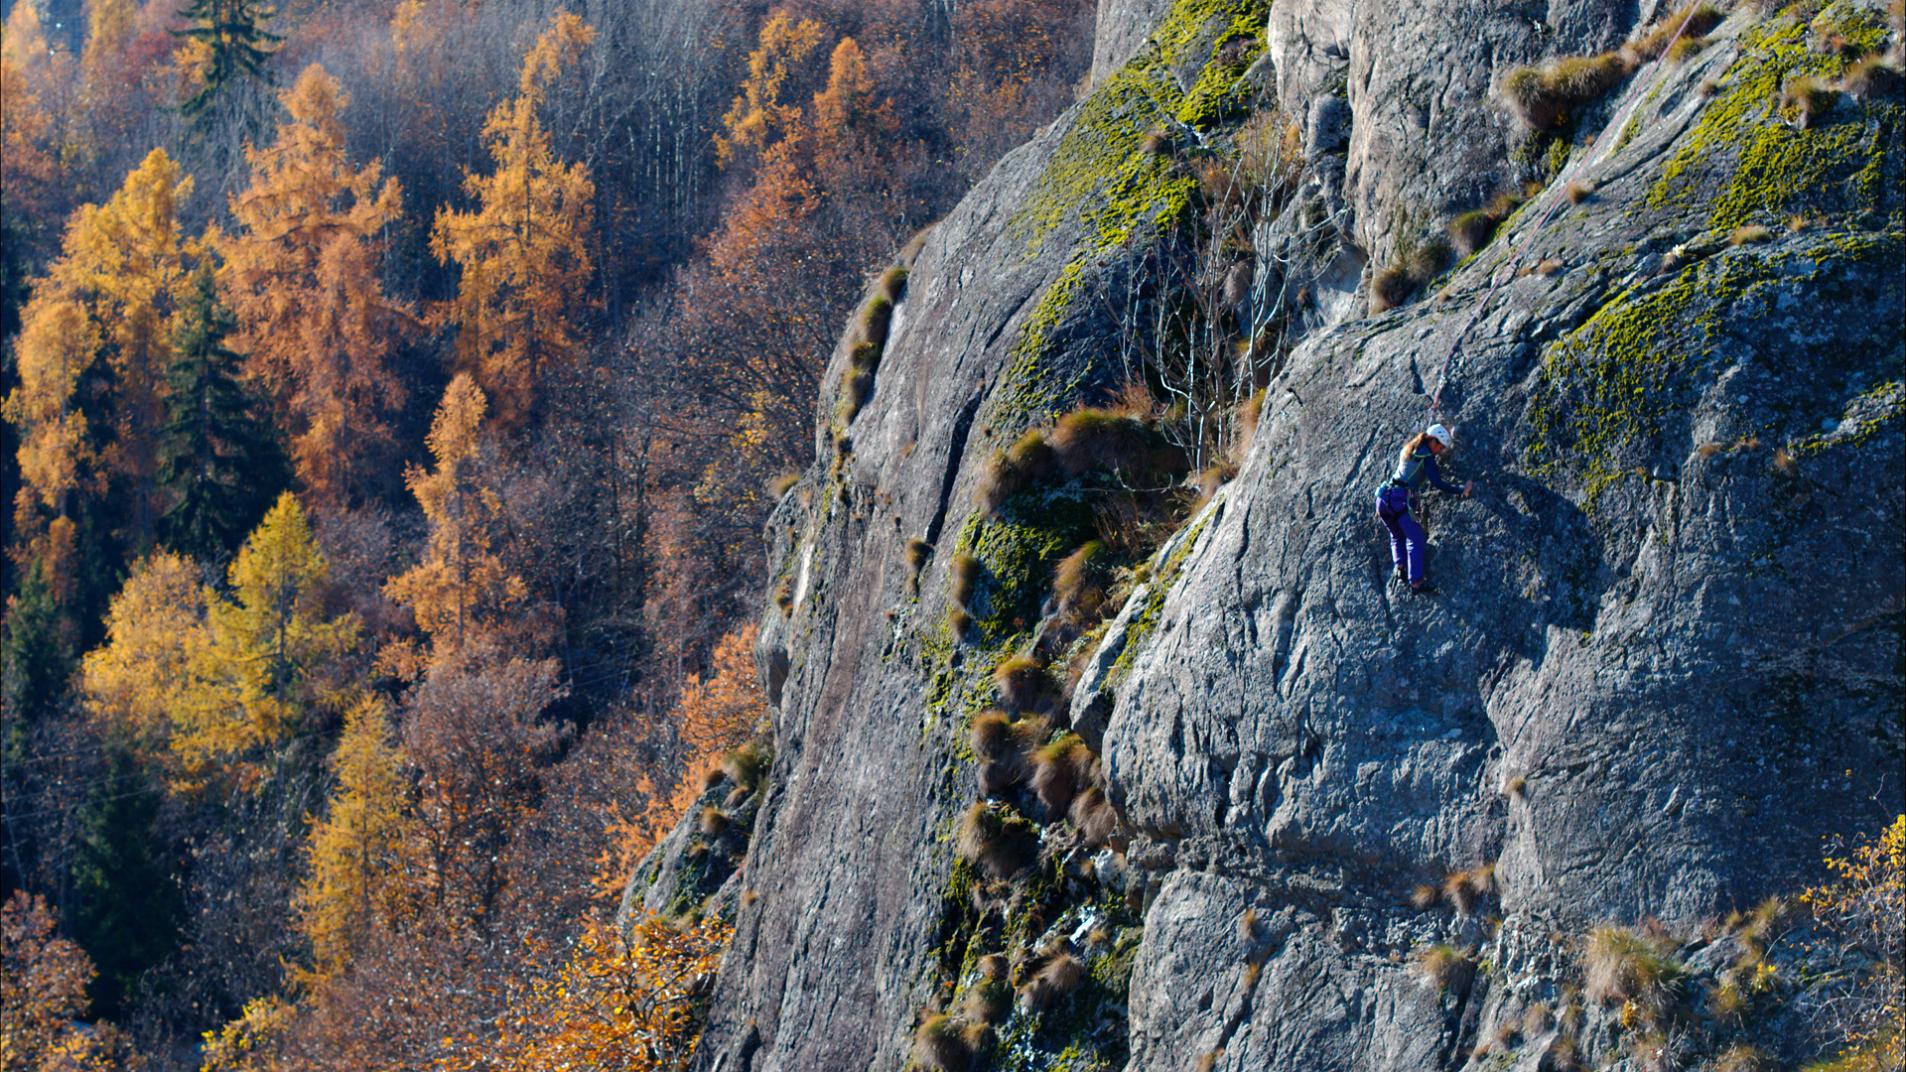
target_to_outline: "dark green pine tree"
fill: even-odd
[[[168,502],[159,521],[160,542],[170,549],[206,561],[222,561],[257,524],[289,479],[284,455],[269,425],[257,416],[257,405],[235,378],[240,357],[223,344],[237,322],[219,299],[209,264],[198,269],[174,339],[175,359],[168,372],[167,419],[161,437],[159,482]]]
[[[224,87],[240,76],[257,76],[264,60],[274,52],[282,38],[264,29],[263,25],[274,13],[274,9],[252,0],[192,0],[179,14],[189,25],[175,34],[200,41],[209,48],[209,58],[204,73],[204,85],[181,106],[185,116],[195,118],[207,110]]]
[[[95,1014],[117,1018],[138,976],[170,955],[178,943],[184,902],[172,866],[173,853],[155,825],[162,800],[153,779],[121,748],[110,746],[105,768],[77,813],[78,837],[70,873],[75,896],[74,933],[100,971],[90,990]]]

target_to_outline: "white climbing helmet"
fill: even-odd
[[[1426,434],[1437,441],[1447,449],[1453,446],[1453,435],[1447,427],[1440,423],[1434,423],[1426,430]]]

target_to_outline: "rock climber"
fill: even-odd
[[[1444,480],[1437,464],[1437,458],[1452,448],[1452,432],[1441,423],[1434,423],[1425,431],[1413,437],[1403,446],[1393,477],[1377,491],[1377,517],[1389,533],[1393,563],[1398,577],[1406,582],[1413,593],[1422,594],[1434,591],[1425,576],[1426,532],[1411,516],[1411,492],[1425,478],[1439,491],[1470,497],[1474,481],[1468,481],[1460,488]]]

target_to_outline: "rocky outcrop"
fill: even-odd
[[[1717,979],[1727,966],[1704,922],[1807,883],[1826,835],[1865,829],[1900,810],[1906,566],[1896,498],[1906,446],[1900,101],[1846,96],[1805,126],[1778,98],[1790,74],[1844,68],[1820,37],[1881,45],[1888,32],[1875,9],[1845,2],[1783,13],[1736,12],[1678,61],[1642,67],[1553,136],[1524,133],[1492,95],[1512,65],[1613,46],[1657,12],[1596,0],[1510,8],[1448,2],[1393,9],[1326,0],[1107,0],[1090,96],[1002,163],[916,249],[864,405],[820,400],[819,459],[773,514],[775,588],[758,652],[775,706],[775,759],[731,905],[738,930],[717,982],[698,1066],[711,1069],[890,1069],[907,1064],[918,1022],[984,982],[969,921],[993,912],[1032,949],[1066,945],[1088,965],[1091,1013],[1012,1013],[984,1060],[1000,1067],[1387,1069],[1553,1066],[1560,1045],[1610,1057],[1642,1033],[1607,1008],[1561,1018],[1589,928],[1653,918]],[[955,860],[954,824],[978,795],[965,723],[991,700],[993,663],[1051,638],[1050,573],[1067,540],[1022,514],[991,522],[975,501],[996,450],[1121,382],[1131,296],[1201,283],[1144,276],[1147,260],[1195,227],[1197,153],[1221,153],[1245,113],[1271,105],[1308,135],[1295,194],[1256,224],[1251,252],[1259,292],[1278,295],[1289,342],[1267,366],[1262,416],[1238,471],[1141,567],[1120,612],[1077,647],[1069,702],[1050,711],[1086,738],[1124,832],[1103,852],[1048,815],[1038,897],[987,887]],[[1411,597],[1392,584],[1370,501],[1403,439],[1433,415],[1458,428],[1457,468],[1478,494],[1431,506],[1433,597]],[[1366,315],[1373,273],[1463,212],[1532,180],[1540,187],[1482,248],[1398,310]],[[1770,1011],[1743,1038],[1797,1060],[1813,1040]],[[828,380],[871,360],[848,333]],[[1677,1043],[1695,1061],[1712,1033]]]

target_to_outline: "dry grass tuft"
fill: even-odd
[[[1086,974],[1084,965],[1069,952],[1060,952],[1047,961],[1040,971],[1021,989],[1021,1002],[1034,1011],[1050,1009],[1079,986]]]
[[[1557,58],[1542,65],[1516,68],[1503,78],[1500,89],[1501,96],[1522,123],[1532,131],[1551,131],[1565,126],[1582,106],[1601,97],[1633,70],[1633,61],[1626,52],[1608,52],[1601,55]]]
[[[711,838],[719,836],[727,829],[730,823],[730,816],[719,807],[710,805],[703,808],[700,814],[699,821],[700,828],[703,835]]]
[[[1058,613],[1069,622],[1079,624],[1095,619],[1105,603],[1109,556],[1103,542],[1092,539],[1060,561],[1055,568],[1053,590]]]
[[[1412,907],[1419,911],[1426,911],[1434,907],[1440,902],[1441,896],[1439,889],[1435,885],[1421,884],[1413,888],[1410,900]]]
[[[1010,879],[1030,867],[1037,858],[1040,838],[1034,825],[1005,805],[976,803],[968,811],[960,824],[956,846],[961,857],[978,866],[987,877],[996,880]]]
[[[954,555],[949,565],[949,595],[953,603],[961,607],[969,607],[976,592],[983,567],[979,560],[969,553],[962,551]]]
[[[1499,216],[1484,208],[1462,213],[1450,221],[1449,228],[1452,243],[1459,254],[1466,257],[1474,254],[1486,246],[1494,235],[1502,220]]]
[[[1585,180],[1574,180],[1566,185],[1566,193],[1571,203],[1580,204],[1590,199],[1596,191],[1595,183]]]
[[[969,728],[969,742],[976,755],[985,760],[1001,760],[1016,751],[1016,741],[1012,732],[1011,721],[1007,713],[997,708],[988,708],[974,717]]]
[[[1485,864],[1448,875],[1443,883],[1443,895],[1458,913],[1465,916],[1471,915],[1475,907],[1494,890],[1493,865]]]
[[[1522,800],[1526,794],[1527,780],[1524,776],[1515,776],[1508,781],[1504,788],[1505,795],[1514,800]]]
[[[727,755],[723,762],[723,770],[729,780],[745,793],[751,794],[760,787],[771,767],[773,756],[772,745],[764,738],[758,738],[743,745]]]
[[[1906,95],[1906,80],[1897,64],[1878,54],[1861,60],[1849,68],[1841,83],[1842,88],[1856,100],[1863,102],[1899,100]]]
[[[879,282],[878,296],[890,303],[897,303],[903,294],[909,275],[909,269],[900,265],[895,265],[886,270],[882,275]]]
[[[1042,432],[1035,430],[1026,433],[1010,447],[993,455],[979,490],[980,504],[989,511],[996,512],[1006,501],[1053,476],[1058,470],[1058,458]]]
[[[972,1054],[961,1034],[962,1024],[952,1016],[943,1013],[931,1016],[920,1025],[915,1034],[913,1055],[915,1062],[923,1068],[940,1072],[963,1072],[971,1062]]]
[[[1763,243],[1772,239],[1774,233],[1769,227],[1758,224],[1748,224],[1736,228],[1730,235],[1730,244],[1734,246]]]
[[[769,482],[769,490],[772,497],[778,500],[786,495],[799,481],[802,474],[799,470],[782,473]]]
[[[1587,994],[1591,999],[1605,1003],[1632,1002],[1650,1023],[1659,1023],[1681,998],[1686,970],[1672,955],[1671,943],[1663,938],[1650,938],[1631,930],[1610,925],[1598,928],[1591,933],[1583,958]]]
[[[1081,738],[1069,732],[1061,735],[1034,752],[1031,785],[1041,802],[1053,817],[1066,814],[1075,797],[1094,781],[1096,758]]]
[[[1440,990],[1463,986],[1474,967],[1474,958],[1469,952],[1447,944],[1434,944],[1419,949],[1414,958],[1416,969],[1421,976]]]
[[[1781,97],[1781,108],[1797,111],[1801,129],[1813,129],[1824,124],[1837,105],[1841,96],[1841,92],[1816,77],[1796,76],[1789,79],[1783,87]]]
[[[894,305],[893,300],[883,295],[876,295],[863,307],[860,323],[860,331],[863,342],[874,347],[877,352],[884,347],[888,336]]]
[[[962,1004],[963,1015],[971,1022],[982,1024],[996,1024],[1003,1021],[1010,1009],[1012,993],[1001,976],[997,978],[984,976],[967,991]]]
[[[1683,43],[1701,40],[1724,20],[1724,14],[1712,4],[1699,3],[1684,6],[1666,15],[1629,42],[1623,49],[1635,65],[1659,57],[1679,33],[1681,38],[1674,46],[1678,51]],[[1690,53],[1679,55],[1669,52],[1670,62],[1678,62]]]
[[[1378,271],[1372,278],[1369,310],[1373,315],[1400,305],[1415,291],[1416,283],[1410,276],[1407,270],[1399,266],[1391,266]]]
[[[1521,1031],[1524,1036],[1532,1038],[1539,1036],[1549,1031],[1555,1022],[1548,1003],[1538,1002],[1525,1009],[1521,1024]]]
[[[1020,655],[1007,658],[995,666],[993,677],[995,686],[1007,708],[1021,712],[1035,709],[1049,696],[1051,684],[1043,664],[1030,656]]]
[[[1075,796],[1069,808],[1069,817],[1089,845],[1096,847],[1108,844],[1117,832],[1119,822],[1117,814],[1103,790],[1097,787],[1090,787]]]
[[[1173,140],[1169,132],[1159,129],[1155,129],[1147,133],[1141,144],[1141,151],[1148,155],[1163,155],[1169,153],[1173,146]]]
[[[1061,468],[1069,475],[1077,476],[1092,472],[1122,471],[1136,475],[1153,474],[1174,469],[1172,453],[1157,432],[1143,419],[1117,410],[1089,407],[1070,412],[1061,418],[1050,434],[1048,441]]]

